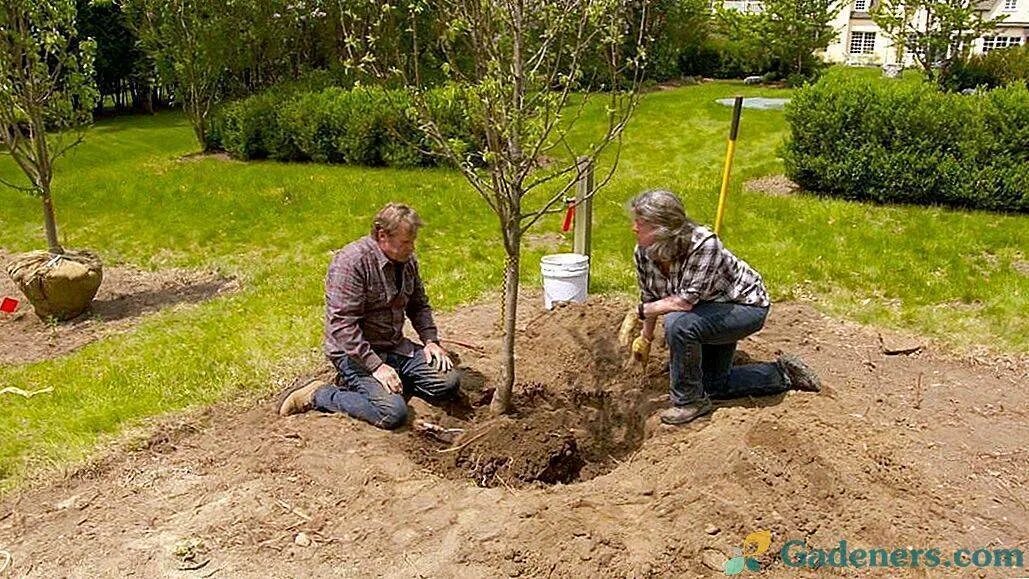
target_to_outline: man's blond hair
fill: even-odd
[[[374,238],[380,230],[388,236],[392,236],[398,232],[402,225],[406,225],[411,233],[416,233],[419,228],[423,226],[423,222],[415,211],[410,207],[404,204],[391,202],[384,206],[376,215],[372,223],[371,234]]]

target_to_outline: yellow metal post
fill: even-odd
[[[715,227],[715,233],[719,234],[723,221],[727,198],[732,164],[734,156],[743,101],[743,96],[736,96],[734,100],[734,104],[730,134],[727,149],[722,178],[721,188],[716,216]]]

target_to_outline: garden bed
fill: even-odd
[[[0,271],[0,297],[6,296],[20,300],[19,308],[11,314],[0,313],[0,364],[18,364],[55,358],[69,353],[112,333],[125,331],[140,322],[145,316],[166,308],[198,303],[239,289],[237,282],[213,272],[173,269],[149,272],[128,266],[104,267],[104,280],[90,309],[78,318],[65,322],[53,322],[40,319],[34,313],[31,306],[4,271]],[[12,255],[0,250],[0,264],[7,265]]]

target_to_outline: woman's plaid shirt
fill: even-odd
[[[732,254],[710,230],[698,226],[693,232],[688,252],[681,261],[670,263],[667,277],[656,262],[650,259],[643,248],[637,246],[634,254],[642,302],[650,302],[674,295],[680,296],[692,305],[703,301],[726,302],[765,307],[770,306],[770,300],[760,275],[744,261]]]

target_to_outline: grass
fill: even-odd
[[[153,315],[129,333],[109,337],[57,360],[0,368],[0,385],[33,389],[51,385],[55,393],[30,399],[8,396],[0,400],[0,489],[11,487],[27,472],[81,458],[101,440],[149,416],[207,404],[238,392],[268,390],[273,380],[319,358],[324,271],[333,250],[366,233],[372,214],[389,199],[412,203],[429,223],[418,243],[429,293],[440,310],[458,307],[500,287],[503,258],[495,219],[459,176],[445,169],[404,170],[233,162],[213,158],[181,159],[195,149],[190,129],[179,114],[104,120],[88,135],[88,141],[59,163],[55,185],[57,213],[67,247],[99,249],[108,264],[127,263],[152,270],[171,266],[215,269],[243,280],[240,294]],[[1029,352],[1029,327],[1024,317],[1029,278],[1015,270],[1029,260],[1029,218],[1022,216],[911,207],[881,207],[808,197],[772,197],[740,190],[744,180],[782,171],[775,152],[787,131],[780,111],[744,111],[724,238],[731,248],[762,272],[775,299],[807,297],[838,316],[934,335],[960,349],[981,343],[1005,352]],[[594,290],[632,293],[635,281],[631,261],[632,239],[623,207],[627,199],[644,188],[665,187],[681,193],[694,218],[713,222],[730,110],[713,101],[735,94],[785,96],[785,92],[722,82],[649,93],[626,135],[618,174],[595,203]],[[39,202],[19,192],[0,190],[0,246],[12,252],[42,247]],[[538,248],[524,253],[523,281],[538,285]],[[541,221],[537,231],[559,231],[560,215]],[[0,161],[0,177],[17,178],[14,166]],[[599,109],[589,109],[586,122],[599,127]]]

